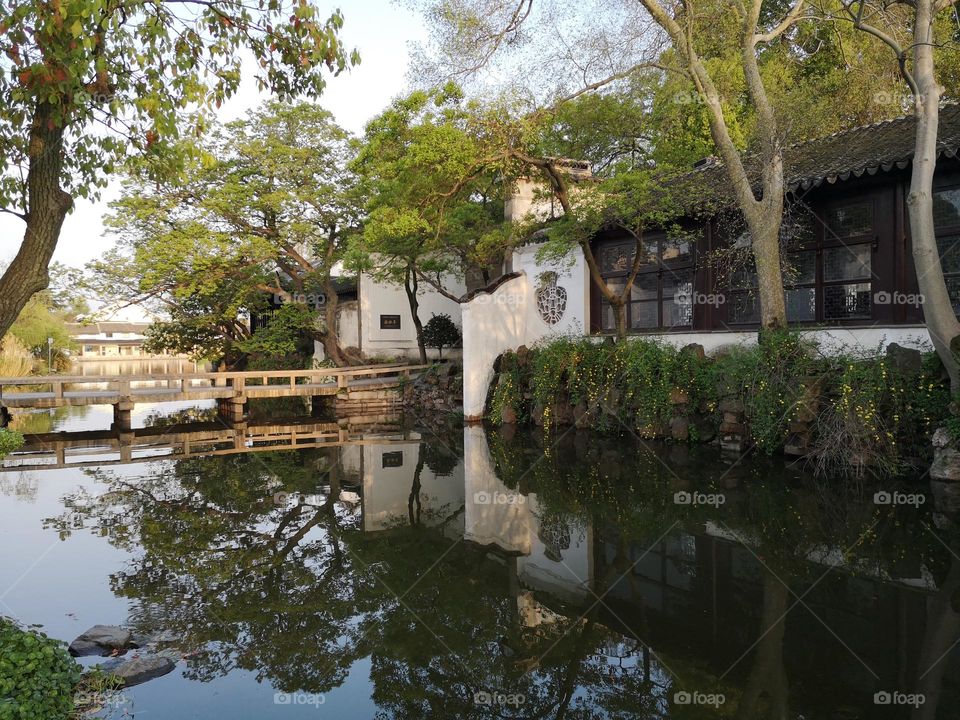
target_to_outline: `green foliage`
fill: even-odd
[[[17,431],[4,428],[0,428],[0,459],[12,452],[16,451],[24,445],[25,439],[23,435]]]
[[[455,347],[461,342],[461,334],[459,329],[448,314],[432,314],[431,319],[426,323],[423,329],[423,338],[426,346],[438,349],[441,356],[444,347]]]
[[[530,352],[503,354],[490,397],[490,420],[502,424],[507,408],[522,422],[530,419],[549,429],[561,421],[570,422],[569,408],[578,406],[590,415],[590,427],[616,432],[629,431],[640,437],[668,437],[670,420],[680,415],[689,419],[689,440],[697,442],[699,421],[718,425],[724,400],[743,406],[748,441],[768,455],[782,448],[796,422],[810,425],[814,444],[808,458],[820,475],[859,474],[869,465],[879,476],[902,473],[910,459],[929,455],[932,432],[946,422],[948,429],[960,427],[951,421],[949,388],[935,353],[926,354],[919,372],[904,370],[879,351],[867,354],[838,351],[821,355],[816,345],[795,332],[764,332],[756,345],[732,348],[712,358],[659,341],[640,338],[618,343],[599,343],[587,338],[561,338],[534,347]]]
[[[372,271],[378,278],[400,284],[410,282],[409,273],[415,271],[441,285],[446,272],[461,274],[471,269],[483,269],[501,258],[508,238],[503,225],[503,196],[509,188],[492,157],[496,154],[489,133],[490,112],[476,103],[465,103],[461,89],[451,82],[433,91],[418,91],[394,101],[392,105],[368,124],[353,167],[359,176],[368,215],[363,232],[352,245],[351,266]]]
[[[0,617],[0,720],[55,720],[68,718],[73,709],[73,693],[81,675],[81,666],[69,656],[62,643],[49,638],[39,631],[21,629],[9,619]]]
[[[49,304],[49,294],[39,292],[30,299],[10,329],[10,333],[19,339],[33,354],[46,358],[49,337],[54,339],[53,347],[57,350],[69,349],[73,343],[64,320]]]
[[[761,450],[770,453],[781,447],[787,436],[789,424],[798,408],[798,402],[807,390],[802,379],[818,374],[814,348],[794,332],[763,332],[757,345],[749,348],[735,348],[719,359],[715,370],[720,396],[739,398],[743,402],[749,422],[750,438]]]
[[[287,97],[302,94],[316,96],[324,89],[326,72],[340,72],[360,59],[348,54],[338,38],[344,20],[339,11],[324,19],[315,4],[279,0],[258,5],[231,0],[211,0],[188,10],[178,4],[136,0],[121,3],[99,0],[31,1],[0,5],[2,36],[0,154],[7,160],[0,181],[0,207],[27,210],[25,175],[30,161],[29,134],[36,117],[41,116],[53,127],[67,130],[62,149],[66,159],[62,183],[71,195],[95,197],[123,157],[132,153],[146,154],[159,164],[178,162],[169,152],[179,137],[195,135],[204,129],[208,114],[236,92],[241,83],[240,60],[249,53],[255,61],[243,67],[252,71],[257,86]]]
[[[151,332],[149,347],[213,359],[250,352],[282,351],[277,334],[257,339],[250,338],[244,316],[267,308],[270,294],[287,299],[293,294],[328,298],[333,291],[329,277],[358,221],[359,210],[353,198],[353,180],[346,168],[349,152],[347,132],[335,124],[329,112],[311,103],[283,104],[273,102],[249,113],[246,118],[214,129],[207,140],[182,143],[181,148],[188,161],[180,171],[165,174],[159,181],[142,167],[134,167],[123,197],[112,204],[107,226],[119,239],[105,259],[88,265],[89,281],[98,295],[110,300],[140,304],[168,319]],[[319,321],[318,302],[285,312],[284,323],[296,314],[298,326],[320,339],[332,331]],[[313,321],[305,317],[308,307]],[[287,335],[286,348],[294,335]]]
[[[305,305],[289,303],[283,305],[272,313],[265,325],[261,327],[249,338],[237,343],[237,348],[248,354],[279,358],[296,354],[302,350],[303,338],[308,337],[316,321],[316,313]]]

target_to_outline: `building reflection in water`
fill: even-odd
[[[712,454],[680,448],[610,448],[600,439],[543,445],[543,439],[507,438],[474,426],[454,436],[379,423],[315,433],[308,447],[272,447],[265,439],[228,445],[233,456],[162,459],[145,465],[90,470],[108,490],[99,497],[69,497],[69,515],[49,522],[67,535],[86,525],[109,527],[118,544],[139,543],[146,563],[117,577],[115,587],[189,633],[203,627],[198,643],[218,642],[219,659],[246,640],[219,634],[232,604],[258,597],[266,616],[295,600],[310,608],[325,642],[296,650],[300,664],[325,663],[319,652],[343,652],[322,687],[336,688],[349,664],[370,655],[376,668],[404,664],[411,682],[444,654],[450,675],[436,682],[478,691],[472,673],[485,672],[484,683],[530,696],[524,715],[562,716],[575,705],[591,710],[584,716],[672,717],[685,702],[723,697],[723,716],[743,718],[947,717],[960,700],[955,643],[960,636],[960,566],[951,532],[935,529],[928,514],[906,513],[813,485],[764,461],[746,466],[737,477]],[[162,580],[175,578],[177,587],[218,593],[217,622],[200,622],[193,604],[173,610]],[[287,686],[307,685],[286,658],[256,658],[265,677],[287,672]],[[725,494],[723,505],[700,507],[676,503],[677,488]],[[873,704],[876,695],[923,692],[927,702],[917,707]],[[449,715],[482,717],[465,697],[434,699]],[[303,424],[270,427],[274,438],[302,434]],[[239,543],[237,573],[228,573],[231,542]],[[404,636],[412,615],[431,629]],[[205,425],[187,445],[202,453],[201,433],[212,432]],[[190,527],[192,534],[162,537],[165,528]],[[225,672],[226,662],[205,667],[205,673]],[[192,557],[193,568],[175,564],[183,557]],[[256,462],[243,457],[261,449]]]

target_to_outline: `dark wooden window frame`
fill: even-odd
[[[935,223],[935,234],[938,241],[938,248],[941,237],[951,236],[960,236],[960,219],[959,217],[956,224],[942,226]],[[950,181],[935,185],[934,190],[934,197],[939,193],[955,190],[960,190],[960,178],[953,177]],[[949,272],[944,269],[944,278],[948,285],[948,291],[950,280],[960,281],[960,271],[954,272]],[[941,254],[941,265],[943,257]]]
[[[813,319],[789,322],[792,327],[841,327],[860,326],[893,321],[893,306],[876,304],[872,301],[878,291],[894,291],[895,220],[898,215],[895,205],[895,183],[888,182],[873,188],[862,188],[829,197],[803,202],[814,215],[814,238],[791,247],[790,252],[815,252],[815,281],[798,282],[787,286],[786,290],[815,288],[815,310]],[[870,283],[870,315],[865,317],[829,318],[826,312],[826,295],[829,288]],[[825,255],[832,250],[845,247],[857,248],[870,246],[871,275],[861,279],[852,278],[827,279],[825,275]],[[870,232],[842,238],[832,236],[827,227],[827,217],[831,210],[857,205],[865,202],[871,204],[872,226]],[[716,314],[711,327],[715,330],[748,331],[755,329],[759,323],[753,319],[743,322],[729,320],[728,314],[734,298],[729,297],[722,312]],[[732,296],[745,290],[727,288],[716,291],[728,293]]]
[[[671,329],[689,331],[694,329],[693,317],[689,325],[664,325],[664,303],[672,298],[664,296],[664,278],[681,273],[688,273],[693,290],[697,291],[697,267],[698,241],[692,238],[689,259],[682,261],[663,261],[664,249],[667,233],[660,231],[646,234],[643,239],[644,243],[656,243],[656,262],[642,265],[637,274],[633,287],[625,305],[628,332],[635,334],[667,331]],[[615,271],[604,271],[601,266],[601,277],[605,280],[627,280],[630,274],[633,258],[636,251],[636,240],[627,236],[621,236],[603,240],[597,244],[594,251],[599,266],[602,262],[602,254],[605,249],[621,245],[630,247],[627,266],[623,269]],[[615,332],[615,326],[604,327],[604,317],[609,304],[591,279],[591,294],[597,295],[598,301],[590,304],[598,314],[594,329],[605,334]],[[657,308],[657,322],[656,326],[634,327],[634,306],[655,304]],[[638,282],[656,275],[656,298],[634,299],[634,293],[638,287]]]

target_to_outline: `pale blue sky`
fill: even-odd
[[[323,11],[341,7],[345,20],[342,36],[348,47],[358,47],[362,60],[361,65],[331,80],[320,102],[336,116],[340,125],[355,133],[361,132],[366,121],[382,110],[391,99],[405,90],[409,42],[425,39],[426,33],[421,18],[412,11],[389,0],[343,0],[339,2],[314,0]],[[112,239],[103,236],[101,220],[106,201],[117,195],[117,185],[112,185],[98,204],[79,200],[73,212],[66,220],[54,259],[72,266],[79,266],[99,256],[112,245]],[[267,98],[266,94],[259,94],[251,82],[241,88],[240,92],[221,108],[220,115],[225,120],[233,119]],[[23,223],[9,216],[1,216],[0,221],[0,235],[3,239],[2,260],[9,261],[15,254],[22,238]]]

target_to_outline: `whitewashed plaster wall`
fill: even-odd
[[[467,420],[478,420],[483,414],[487,389],[493,377],[493,361],[503,352],[553,336],[583,335],[588,327],[589,309],[589,275],[581,252],[573,253],[561,263],[537,262],[537,245],[523,246],[513,255],[513,267],[518,276],[503,283],[490,293],[479,293],[462,306],[463,319],[464,413]],[[537,307],[537,294],[545,271],[556,273],[556,284],[566,292],[566,308],[559,322],[551,326],[542,319]]]
[[[367,357],[379,355],[413,357],[418,355],[416,333],[406,293],[401,286],[376,281],[369,275],[364,273],[360,275],[359,298],[363,339],[362,350]],[[461,309],[460,304],[448,298],[421,282],[418,297],[420,305],[418,314],[424,326],[434,314],[448,314],[456,325],[461,326]],[[380,315],[401,315],[401,329],[380,329]],[[444,287],[454,295],[461,296],[467,291],[463,281],[452,278],[444,279]],[[436,351],[431,351],[431,356],[436,356]],[[445,356],[454,354],[444,351]]]

